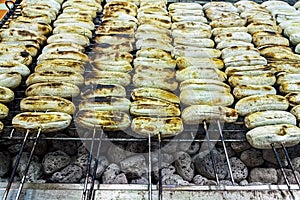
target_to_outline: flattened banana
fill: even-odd
[[[237,85],[233,90],[233,94],[235,97],[235,98],[239,99],[250,96],[255,95],[261,95],[272,94],[276,94],[276,90],[274,87],[266,85]]]

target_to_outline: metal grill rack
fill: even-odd
[[[287,149],[283,144],[281,149],[277,149],[272,145],[272,149],[276,158],[280,170],[284,178],[286,185],[237,186],[234,181],[233,174],[226,146],[228,142],[246,142],[245,137],[238,136],[234,133],[245,133],[246,129],[241,119],[234,124],[230,125],[226,124],[222,128],[222,122],[216,120],[214,128],[210,128],[209,124],[205,122],[200,127],[185,127],[184,133],[173,138],[162,138],[160,134],[156,137],[140,138],[121,133],[115,134],[105,133],[102,131],[94,129],[89,137],[81,138],[76,134],[71,135],[67,138],[52,137],[48,136],[44,137],[40,137],[41,133],[40,129],[37,133],[26,132],[22,137],[10,124],[11,118],[6,121],[4,133],[0,136],[0,141],[18,140],[22,143],[14,166],[8,183],[0,183],[0,195],[4,199],[59,199],[102,199],[106,198],[135,199],[172,199],[190,199],[191,197],[201,199],[207,199],[226,198],[243,198],[243,195],[252,195],[256,196],[263,195],[268,199],[281,196],[287,199],[300,199],[300,184]],[[40,140],[45,140],[49,141],[53,140],[66,141],[85,141],[90,142],[90,151],[86,176],[84,184],[69,184],[47,183],[42,184],[34,183],[26,183],[26,177],[36,145]],[[95,184],[95,174],[103,142],[142,142],[148,146],[148,185],[121,185]],[[215,179],[218,185],[214,186],[197,186],[193,185],[185,186],[162,185],[162,149],[164,145],[171,142],[180,143],[186,142],[191,143],[206,143],[213,168]],[[223,148],[232,186],[221,185],[219,179],[217,171],[217,162],[212,152],[216,142]],[[26,172],[20,182],[14,183],[17,168],[25,146],[28,141],[34,141],[26,168]],[[9,11],[0,23],[0,28],[6,28],[9,21],[20,14],[20,4],[22,0],[18,0],[14,3],[10,1],[5,2],[9,9]],[[295,178],[297,184],[290,184],[279,154],[282,149]],[[151,173],[153,169],[152,157],[156,153],[158,157],[158,182],[153,182]],[[24,95],[24,84],[16,92],[16,99],[11,106],[15,108]],[[100,25],[100,15],[95,20],[96,28]],[[18,113],[19,109],[12,109],[11,113],[11,117]],[[90,52],[94,44],[93,40],[90,46],[86,49],[86,53]],[[67,130],[70,132],[76,132],[76,128],[74,125]],[[96,156],[93,156],[92,151],[96,147]],[[170,2],[191,2],[189,1],[179,0]],[[89,173],[92,168],[94,162],[94,169],[92,175]],[[132,87],[127,90],[131,91]]]

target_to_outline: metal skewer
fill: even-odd
[[[152,179],[151,175],[152,171],[152,163],[151,148],[151,134],[149,134],[148,137],[148,200],[152,200]]]
[[[28,172],[33,155],[37,144],[41,133],[41,128],[39,128],[38,131],[37,135],[34,141],[34,143],[29,156],[25,170],[25,172],[23,176],[17,192],[16,199],[17,200],[20,198],[21,192],[23,188],[26,178],[26,176]]]
[[[161,200],[163,199],[162,190],[163,192],[162,183],[162,168],[161,163],[162,165],[161,160],[161,133],[159,133],[158,136],[158,148],[159,146],[158,151],[158,177],[159,175],[158,187],[159,191],[158,192],[158,199]]]
[[[92,154],[94,146],[94,141],[96,132],[96,128],[94,126],[93,133],[90,149],[89,154],[89,156],[87,168],[85,180],[84,184],[84,188],[82,196],[82,200],[86,200],[88,197],[87,189],[88,187],[88,182],[90,171],[91,164],[92,160]]]
[[[13,170],[7,185],[4,195],[2,199],[5,200],[7,199],[11,186],[14,180],[15,174],[16,176],[16,171],[18,167],[21,157],[25,147],[26,142],[27,142],[30,131],[28,130],[27,130],[24,138],[20,149],[16,159],[15,166],[14,164]]]
[[[96,174],[98,166],[99,159],[102,143],[103,130],[101,130],[100,138],[99,143],[97,148],[97,152],[96,157],[94,160],[94,167],[92,177],[91,187],[90,187],[88,196],[89,198],[87,199],[94,199],[95,195],[94,187]]]
[[[219,184],[219,180],[217,172],[216,164],[214,154],[213,155],[213,150],[211,146],[211,142],[209,134],[207,125],[206,121],[203,121],[203,123],[205,131],[208,144],[209,151],[212,163],[215,176],[217,184],[218,186]]]

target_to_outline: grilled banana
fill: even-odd
[[[296,92],[300,92],[300,81],[295,81],[291,82],[283,82],[280,86],[279,88],[280,92],[284,93],[284,94]]]
[[[220,34],[226,34],[236,32],[247,32],[247,28],[245,27],[227,27],[225,28],[216,28],[212,29],[212,34],[214,37]]]
[[[202,124],[204,120],[205,121],[219,120],[227,123],[231,123],[236,122],[238,118],[238,114],[236,110],[231,108],[220,106],[200,105],[193,105],[184,109],[182,113],[182,118],[184,123],[187,124]]]
[[[85,36],[80,34],[74,33],[59,33],[61,34],[57,34],[50,36],[47,40],[47,42],[48,44],[53,43],[72,43],[80,45],[84,47],[88,46],[90,43],[88,37]]]
[[[148,135],[155,136],[160,133],[162,137],[170,137],[175,136],[179,134],[184,130],[181,118],[177,117],[160,118],[146,117],[136,117],[138,118],[134,118],[131,125],[131,129],[135,132],[142,136],[147,137]]]
[[[203,90],[189,89],[190,90],[185,90],[181,91],[180,96],[180,100],[183,104],[188,105],[209,105],[224,106],[228,106],[232,105],[234,101],[234,97],[230,94],[230,92],[207,91]]]
[[[135,73],[138,74],[142,74],[140,75],[144,76],[154,77],[167,79],[170,78],[175,78],[175,70],[166,68],[160,69],[162,68],[157,68],[146,66],[138,66],[136,67],[135,68]]]
[[[300,105],[300,93],[296,92],[291,92],[293,93],[289,93],[285,96],[286,98],[289,102],[291,106],[293,106]]]
[[[234,40],[224,40],[226,41],[222,41],[217,44],[216,49],[220,49],[220,50],[230,47],[236,46],[243,47],[241,46],[246,47],[253,47],[255,46],[251,43],[242,41]]]
[[[276,84],[280,85],[285,82],[289,82],[298,81],[300,78],[300,73],[290,73],[282,72],[277,74],[277,79]]]
[[[296,125],[296,121],[297,121],[295,116],[289,112],[285,111],[281,111],[271,110],[273,111],[269,111],[257,112],[253,113],[245,117],[244,121],[247,128],[250,129],[255,128],[261,126],[271,125],[282,124],[287,124]]]
[[[36,72],[32,74],[27,78],[26,83],[27,86],[37,83],[48,82],[64,82],[71,83],[75,85],[83,85],[84,81],[84,77],[80,74],[75,72],[65,71],[55,71],[51,70],[53,71],[48,71]]]
[[[156,99],[142,98],[137,99],[139,100],[134,101],[131,103],[130,112],[132,115],[139,116],[150,116],[169,117],[175,117],[180,115],[180,112],[179,105],[165,101]]]
[[[122,61],[105,61],[97,60],[92,62],[91,61],[92,66],[99,70],[104,71],[112,71],[128,73],[128,72],[132,71],[132,67],[130,63],[131,62],[120,60]]]
[[[157,59],[166,60],[171,60],[172,58],[170,54],[170,53],[167,52],[159,49],[149,48],[147,49],[142,49],[138,51],[137,50],[136,57],[138,57],[153,58]]]
[[[21,84],[22,78],[22,77],[19,73],[15,72],[8,72],[10,73],[6,73],[0,74],[0,86],[5,87],[12,89],[16,88],[17,87]]]
[[[10,28],[19,28],[34,31],[38,33],[38,34],[45,35],[49,35],[52,31],[52,27],[48,24],[38,22],[34,22],[18,21],[11,21],[9,25]]]
[[[70,101],[60,97],[56,96],[32,96],[24,98],[23,98],[20,103],[20,107],[21,111],[30,111],[35,112],[33,111],[56,112],[61,112],[69,114],[73,114],[76,110],[76,108],[74,104]]]
[[[235,40],[247,42],[251,43],[252,39],[252,37],[249,33],[245,32],[234,32],[230,33],[221,33],[215,36],[214,40],[217,44],[218,43],[225,40]]]
[[[168,68],[175,69],[176,67],[176,60],[170,59],[172,60],[163,60],[155,58],[137,57],[134,61],[133,63],[134,67],[141,66],[146,66],[158,68]]]
[[[128,99],[124,98],[114,97],[96,97],[90,99],[81,101],[79,105],[79,110],[85,110],[104,111],[116,111],[129,112],[130,104],[131,103]]]
[[[18,53],[25,52],[29,53],[32,57],[36,56],[39,49],[39,45],[31,41],[33,43],[28,42],[28,44],[20,44],[20,43],[15,41],[14,43],[13,41],[10,43],[0,43],[0,52],[11,52]]]
[[[285,97],[278,95],[268,94],[266,95],[255,95],[247,97],[241,99],[236,103],[235,108],[238,111],[239,115],[244,116],[251,113],[260,111],[273,110],[287,110],[289,106],[289,103]]]
[[[53,52],[48,52],[44,54],[41,54],[38,58],[38,63],[40,63],[42,61],[46,60],[61,59],[74,60],[83,62],[87,62],[89,59],[87,55],[81,52],[75,51],[55,51]]]
[[[137,88],[133,90],[131,94],[131,98],[134,100],[139,100],[137,99],[144,98],[157,99],[167,101],[173,103],[178,103],[179,105],[180,101],[179,98],[174,94],[171,92],[164,90],[156,88],[145,87],[143,88]]]
[[[228,78],[227,77],[225,73],[215,68],[210,68],[194,66],[193,66],[177,71],[176,74],[176,80],[180,82],[190,79],[209,79],[221,81],[223,82],[224,81]]]
[[[10,89],[6,87],[1,87],[0,85],[0,103],[8,103],[12,101],[13,101],[15,96],[13,91]]]
[[[191,46],[201,48],[213,48],[215,45],[214,41],[210,39],[206,38],[199,38],[181,37],[177,37],[175,38],[174,39],[174,43],[173,41],[174,46],[181,46],[179,45],[187,46]]]
[[[184,37],[191,38],[198,38],[196,39],[203,38],[210,38],[211,36],[211,31],[206,29],[202,29],[200,32],[199,29],[173,29],[172,32],[172,37],[175,38],[180,38]],[[199,18],[203,18],[203,16],[198,16]],[[178,18],[177,16],[176,18]]]
[[[89,38],[92,38],[92,32],[88,29],[78,25],[74,25],[70,26],[67,24],[63,25],[57,26],[53,29],[53,34],[63,34],[68,33],[79,34],[85,36]]]
[[[49,71],[53,70],[54,71],[63,71],[76,72],[82,74],[84,74],[85,70],[85,67],[84,67],[82,62],[73,60],[58,59],[54,59],[52,60],[48,60],[42,61],[34,68],[35,72]]]
[[[260,65],[265,65],[267,64],[267,60],[263,57],[259,55],[244,55],[240,56],[231,56],[224,59],[224,62],[227,67],[242,66]]]
[[[42,53],[43,54],[47,54],[48,52],[63,51],[73,51],[84,52],[84,47],[81,46],[76,44],[66,43],[52,43],[47,45],[43,48]]]
[[[0,104],[0,119],[3,119],[7,117],[9,113],[9,108],[5,105],[1,103]]]
[[[28,76],[30,74],[30,70],[27,66],[16,61],[0,61],[0,74],[8,73],[12,72],[16,72],[22,75],[23,76]]]
[[[74,26],[78,26],[82,27],[91,31],[95,29],[95,26],[93,22],[91,21],[79,18],[59,18],[55,20],[53,24],[55,28],[56,27],[63,26],[63,25]]]
[[[241,75],[254,76],[263,75],[269,73],[274,73],[277,71],[275,70],[271,66],[259,65],[254,65],[252,66],[247,66],[231,67],[227,67],[225,71],[225,72],[228,76],[235,75]]]
[[[41,46],[46,40],[46,37],[39,34],[33,31],[24,29],[16,28],[11,28],[7,29],[4,29],[0,31],[1,42],[2,41],[10,41],[27,40],[34,40],[38,42]]]
[[[176,58],[180,57],[184,57],[201,58],[219,58],[221,55],[221,51],[217,49],[211,48],[207,48],[189,47],[188,49],[186,48],[188,47],[180,45],[182,46],[176,46],[173,51],[172,54],[172,56]]]
[[[177,67],[180,69],[182,69],[193,66],[199,66],[209,68],[213,68],[222,69],[224,66],[224,64],[222,60],[214,58],[200,58],[182,57],[178,57],[176,60]]]
[[[65,129],[66,128],[70,125],[72,118],[70,115],[62,112],[46,112],[48,113],[40,112],[25,112],[23,113],[18,114],[13,118],[12,123],[13,127],[23,130],[30,130],[35,131],[39,129],[44,133],[53,132],[54,132]]]
[[[253,43],[258,47],[259,47],[267,45],[272,45],[285,46],[289,46],[289,40],[286,38],[282,36],[278,35],[270,35],[272,34],[264,35],[256,35],[262,33],[260,32],[253,35]]]
[[[135,87],[150,87],[163,89],[173,91],[177,89],[178,85],[178,84],[175,79],[176,78],[159,78],[159,80],[156,76],[152,76],[150,77],[146,75],[139,74],[135,74],[132,79],[132,81]]]
[[[227,18],[223,19],[219,19],[211,21],[209,24],[212,28],[227,27],[242,27],[246,25],[246,20],[244,19],[235,19],[233,18],[230,20]]]
[[[116,84],[120,85],[125,86],[129,85],[131,81],[131,76],[128,74],[123,72],[105,71],[96,71],[94,70],[85,77],[85,85],[94,85],[101,84],[105,85]]]
[[[80,89],[75,85],[70,83],[60,82],[49,82],[45,83],[39,83],[33,84],[28,87],[25,92],[26,96],[40,96],[38,95],[45,96],[58,96],[64,98],[70,98],[78,96],[80,92]]]
[[[31,16],[18,16],[16,19],[16,21],[29,22],[36,22],[40,23],[51,24],[51,20],[52,21],[50,17],[48,15],[44,14],[38,14],[40,15],[33,16],[29,17]]]
[[[95,86],[96,87],[91,86],[83,88],[82,92],[81,93],[81,97],[84,99],[94,98],[101,97],[107,97],[111,96],[118,97],[125,97],[126,95],[126,91],[124,87],[120,85],[115,84],[107,85],[101,85],[99,84]]]
[[[258,56],[260,55],[260,53],[256,48],[248,46],[232,46],[230,47],[229,47],[222,49],[222,57],[223,59],[234,56],[241,56],[245,55]]]
[[[31,56],[27,51],[17,52],[1,52],[0,50],[0,61],[13,61],[18,62],[20,63],[28,66],[28,65],[32,64],[32,60],[33,60]]]
[[[266,85],[236,85],[238,86],[234,87],[233,92],[234,97],[238,99],[242,99],[242,98],[254,95],[261,95],[272,94],[276,94],[276,90],[274,87]]]
[[[92,56],[91,60],[95,62],[100,61],[126,61],[130,63],[133,61],[133,55],[127,52],[114,52],[110,53],[106,52],[107,53],[101,52],[103,53],[92,55]]]
[[[274,85],[276,81],[276,78],[274,74],[270,73],[265,73],[267,74],[255,75],[257,76],[239,75],[232,75],[228,80],[229,84],[233,87],[235,87],[239,85],[249,85],[247,84],[254,85]]]
[[[98,111],[84,110],[80,110],[76,115],[75,120],[76,124],[89,129],[94,129],[94,128],[98,129],[102,129],[105,131],[112,131],[123,130],[129,127],[131,122],[129,116],[125,112],[111,111]]]
[[[298,144],[300,140],[300,129],[296,126],[288,124],[281,124],[279,125],[270,125],[258,127],[251,130],[247,132],[246,137],[248,141],[251,145],[252,146],[259,149],[272,149],[271,143],[272,144],[273,144],[275,148],[281,148],[283,143],[286,147],[290,147]]]
[[[207,91],[226,92],[230,92],[231,90],[230,86],[220,81],[209,79],[191,79],[181,82],[180,87],[180,91],[189,90],[199,90]]]

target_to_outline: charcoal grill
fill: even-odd
[[[241,186],[235,185],[226,144],[232,142],[246,142],[245,137],[236,137],[234,133],[245,133],[246,129],[241,119],[234,124],[226,125],[222,129],[220,121],[217,121],[217,127],[213,130],[208,129],[208,124],[204,122],[204,124],[196,130],[190,127],[185,127],[184,137],[168,138],[163,138],[159,135],[155,138],[139,138],[128,135],[124,137],[113,136],[95,129],[90,137],[82,138],[75,134],[66,138],[64,137],[52,137],[48,136],[41,138],[41,131],[34,133],[28,131],[21,136],[16,131],[10,124],[12,116],[20,112],[17,105],[24,96],[25,85],[23,84],[15,91],[16,97],[11,106],[10,116],[5,122],[5,129],[0,138],[0,142],[14,140],[23,141],[17,157],[17,164],[24,150],[25,144],[29,141],[34,141],[26,168],[27,173],[37,143],[42,140],[53,141],[53,140],[66,141],[86,141],[90,142],[90,149],[97,148],[97,153],[95,157],[90,152],[85,182],[81,184],[41,183],[26,183],[26,176],[22,177],[21,181],[14,182],[16,171],[16,165],[12,171],[9,183],[0,183],[0,195],[5,199],[15,199],[20,197],[20,199],[127,199],[159,199],[207,199],[237,199],[241,198],[246,199],[300,199],[300,184],[287,149],[283,144],[281,149],[277,149],[272,145],[272,149],[276,158],[280,170],[284,178],[285,185],[263,185]],[[105,141],[114,142],[142,142],[148,145],[148,185],[128,184],[95,184],[95,171],[90,177],[89,172],[93,162],[97,163],[102,145]],[[163,143],[174,142],[178,143],[189,142],[207,143],[217,185],[215,186],[202,186],[190,185],[186,186],[168,185],[162,185],[161,163],[162,159],[161,151]],[[221,185],[218,176],[215,157],[212,151],[215,142],[219,142],[223,148],[232,185]],[[22,0],[16,0],[15,3],[11,1],[6,1],[8,11],[0,23],[0,28],[6,28],[9,21],[20,15],[21,8],[20,4]],[[281,159],[278,152],[282,150],[286,158],[296,180],[297,184],[291,184],[284,169]],[[152,157],[156,152],[158,155],[158,163],[159,175],[158,182],[154,182],[151,177],[151,173],[153,166]],[[101,14],[95,20],[96,27],[99,27]],[[86,48],[86,53],[90,52],[94,44],[93,40],[90,46]],[[72,133],[77,131],[73,124],[69,129]],[[187,0],[178,1],[172,0],[170,2],[192,2]],[[217,133],[218,137],[211,136],[211,132]],[[157,151],[153,151],[153,144],[155,144]],[[194,2],[205,3],[205,1],[192,1]],[[33,63],[31,70],[35,67],[35,63]],[[129,93],[133,88],[128,88]],[[89,176],[92,181],[88,181]],[[296,3],[291,1],[292,4]]]

